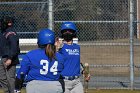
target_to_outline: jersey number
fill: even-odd
[[[42,60],[41,59],[40,64],[43,65],[43,69],[40,69],[40,74],[46,75],[48,73],[49,67],[49,62],[46,60]],[[58,61],[55,61],[51,68],[50,67],[50,72],[54,73],[53,74],[53,75],[57,75],[57,73],[58,69],[57,71]]]

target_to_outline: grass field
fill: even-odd
[[[89,89],[88,92],[89,93],[140,93],[140,90],[118,90],[120,89],[112,90],[102,90],[92,89],[94,90]],[[25,90],[26,89],[22,89],[21,93],[26,93]],[[4,93],[1,88],[0,93]]]

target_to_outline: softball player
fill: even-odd
[[[28,81],[26,88],[26,93],[63,93],[62,87],[59,81],[60,73],[63,69],[63,56],[60,54],[55,52],[55,45],[54,47],[55,37],[54,32],[48,29],[44,29],[39,32],[38,41],[38,47],[40,48],[31,51],[26,54],[23,59],[21,63],[21,67],[18,72],[16,82],[16,88],[15,93],[18,89],[22,88],[20,86],[24,78],[26,74],[27,76],[26,80]]]
[[[82,83],[81,83],[79,78],[80,76],[80,46],[77,44],[73,43],[73,38],[75,38],[76,37],[77,29],[74,23],[70,22],[64,22],[61,26],[61,32],[62,36],[60,36],[64,39],[62,48],[58,50],[60,51],[59,52],[65,56],[64,68],[61,74],[62,74],[63,77],[65,82],[65,93],[83,93],[83,88]],[[58,40],[57,44],[59,42]]]

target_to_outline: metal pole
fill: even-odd
[[[130,78],[131,90],[133,90],[134,86],[134,49],[133,42],[134,44],[133,40],[134,34],[134,29],[133,25],[134,21],[134,0],[130,0],[129,4],[130,2],[130,11],[129,9],[130,15],[130,22],[129,26],[130,32]]]
[[[137,38],[140,38],[139,34],[140,36],[140,31],[139,33],[140,29],[140,25],[139,22],[138,22],[140,18],[138,17],[140,17],[139,14],[139,4],[140,0],[137,0]]]
[[[49,11],[48,18],[48,28],[52,30],[53,30],[53,0],[48,0],[48,13]]]

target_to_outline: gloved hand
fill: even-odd
[[[18,78],[16,78],[15,83],[15,89],[17,90],[21,90],[23,84],[23,80]]]
[[[90,75],[89,64],[87,63],[84,64],[83,76],[86,82],[87,80],[87,83],[90,79]]]
[[[21,92],[17,92],[23,88],[22,87],[24,81],[24,77],[25,77],[23,72],[21,72],[20,75],[20,80],[17,76],[15,82],[15,90],[16,90],[18,91],[15,93],[19,93]]]

